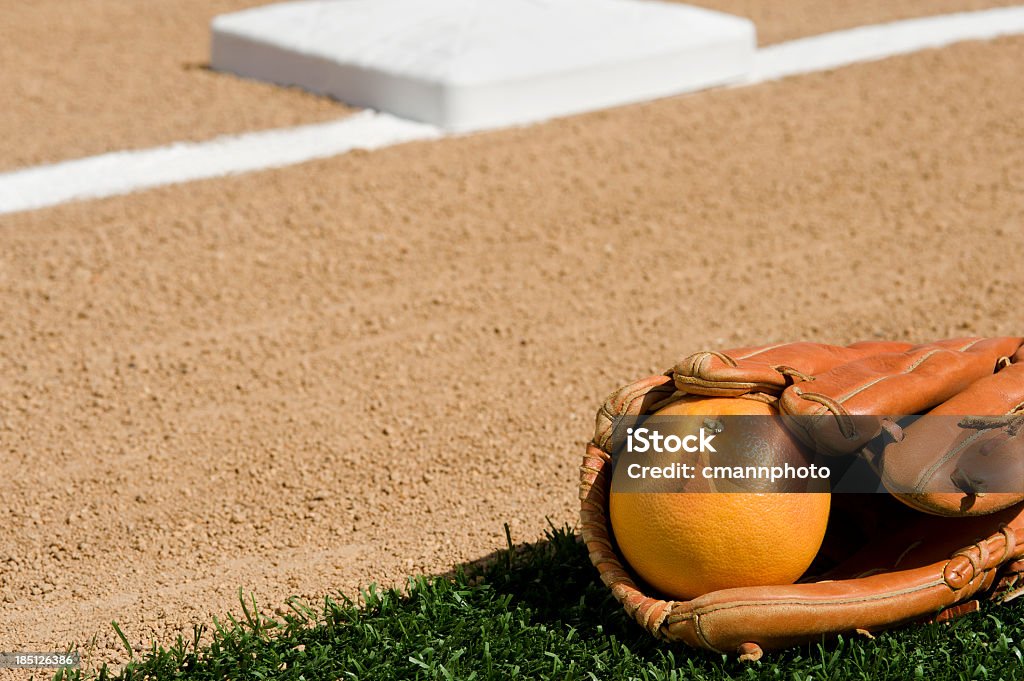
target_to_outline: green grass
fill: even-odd
[[[255,603],[242,599],[240,616],[213,623],[208,644],[200,644],[204,629],[197,629],[192,640],[180,639],[168,648],[155,645],[116,674],[108,670],[57,674],[60,679],[446,679],[777,679],[791,681],[810,679],[1024,679],[1024,603],[983,607],[981,612],[948,624],[917,626],[879,635],[876,639],[843,639],[767,654],[761,662],[743,665],[730,657],[654,642],[627,618],[599,581],[582,547],[569,530],[552,530],[546,542],[501,553],[471,576],[462,570],[450,578],[412,578],[406,591],[368,589],[361,607],[342,597],[327,600],[315,610],[292,601],[290,614],[274,619],[256,615]]]

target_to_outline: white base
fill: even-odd
[[[372,108],[458,132],[518,124],[697,90],[743,79],[751,73],[756,43],[754,26],[747,20],[684,5],[640,0],[307,0],[266,6],[216,17],[212,24],[212,65],[215,69],[329,95],[353,105]]]

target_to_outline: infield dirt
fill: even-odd
[[[323,121],[346,116],[353,110],[333,100],[209,71],[209,21],[216,15],[266,3],[259,0],[165,0],[148,4],[129,0],[92,0],[70,3],[66,0],[0,0],[0,87],[9,105],[0,107],[0,171],[113,151],[208,139],[219,135]],[[859,2],[800,0],[762,3],[758,0],[697,0],[694,4],[751,18],[757,25],[761,44],[848,27],[909,17],[1016,4],[1013,0],[866,0]]]
[[[974,43],[757,86],[670,99],[518,129],[359,153],[293,167],[0,218],[0,604],[0,649],[52,649],[74,642],[98,661],[125,657],[109,622],[116,619],[135,645],[164,640],[236,608],[240,585],[271,610],[293,593],[309,599],[480,558],[504,545],[503,522],[517,542],[537,540],[548,523],[575,522],[576,469],[598,404],[609,391],[695,350],[798,339],[838,342],[1019,333],[1024,173],[1019,65],[1024,61],[1024,38]]]

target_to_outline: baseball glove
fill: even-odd
[[[941,621],[976,609],[982,595],[1004,602],[1024,593],[1024,376],[1024,338],[961,338],[920,345],[892,342],[864,342],[842,347],[804,342],[690,355],[664,374],[643,379],[612,393],[597,413],[596,430],[580,469],[581,531],[593,564],[624,609],[654,636],[720,652],[736,651],[744,660],[757,660],[765,649],[780,648],[840,633],[868,633],[914,621]],[[891,494],[835,494],[823,554],[833,534],[841,534],[842,551],[832,554],[824,567],[816,563],[797,584],[721,589],[684,602],[661,599],[633,575],[616,547],[608,516],[613,431],[619,418],[643,416],[684,394],[761,400],[775,404],[786,426],[804,443],[826,457],[862,457]]]

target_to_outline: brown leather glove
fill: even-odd
[[[745,659],[758,659],[763,648],[783,647],[837,633],[873,631],[920,619],[945,619],[977,608],[976,595],[988,594],[1005,602],[1024,591],[1024,412],[1024,338],[963,338],[922,345],[868,341],[845,347],[806,343],[695,353],[663,375],[646,378],[614,392],[598,411],[596,430],[581,467],[581,529],[593,563],[624,608],[655,636],[717,651],[736,651]],[[886,494],[835,494],[829,530],[845,548],[825,568],[814,566],[799,584],[724,589],[684,602],[665,601],[641,591],[616,549],[607,516],[612,434],[617,418],[650,414],[660,405],[686,394],[756,399],[776,404],[786,423],[803,442],[828,456],[864,456],[903,507]],[[898,417],[924,414],[904,429]],[[873,516],[885,522],[866,522]]]

